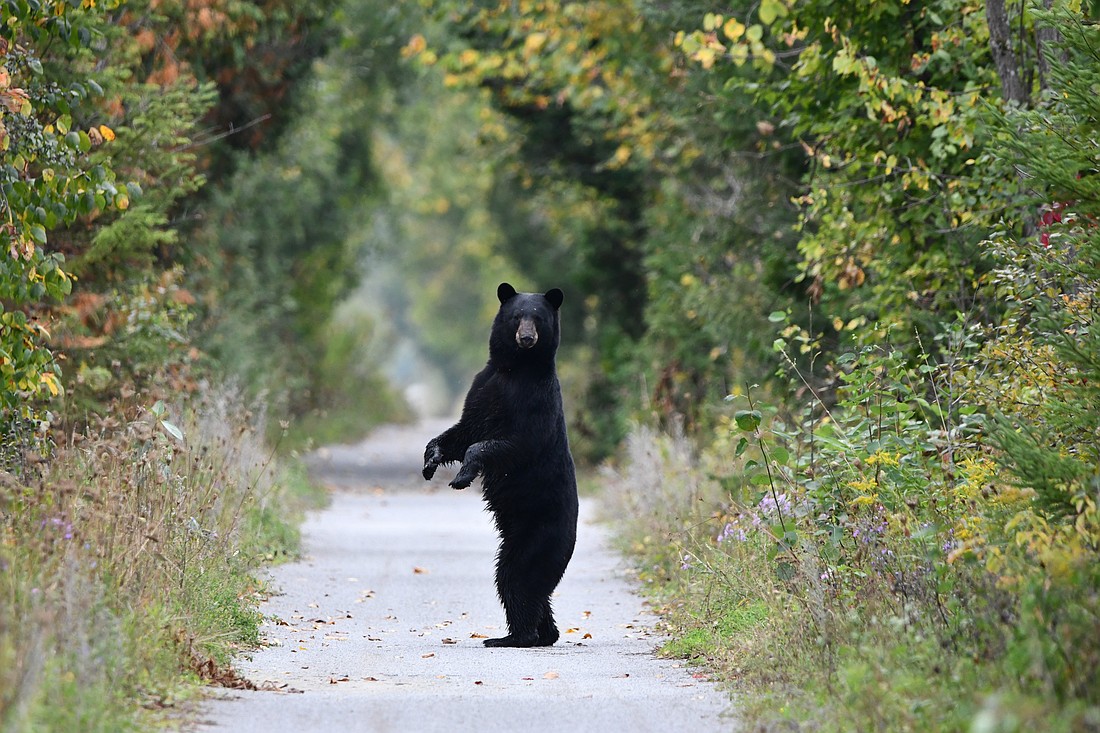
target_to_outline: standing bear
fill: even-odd
[[[552,615],[550,598],[571,559],[576,539],[578,504],[574,464],[570,453],[555,359],[560,337],[559,309],[565,297],[559,288],[543,293],[519,293],[506,282],[497,289],[500,306],[490,333],[488,364],[475,377],[466,396],[459,422],[426,444],[423,475],[430,480],[440,465],[461,461],[461,468],[449,485],[455,489],[466,488],[481,474],[484,498],[492,514],[501,539],[497,555],[496,587],[505,611],[509,634],[483,642],[490,647],[552,646],[560,637]]]

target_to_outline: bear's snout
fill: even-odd
[[[534,322],[530,317],[526,317],[521,320],[516,333],[516,341],[520,348],[526,349],[535,346],[538,340],[538,332]]]

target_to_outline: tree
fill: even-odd
[[[17,446],[30,424],[42,438],[44,399],[61,393],[60,369],[48,344],[49,332],[43,317],[46,306],[70,293],[73,281],[64,268],[64,257],[50,243],[48,232],[127,206],[131,192],[118,184],[109,162],[95,159],[93,149],[115,137],[113,131],[89,115],[91,99],[102,90],[93,73],[93,41],[103,37],[105,10],[62,3],[25,4],[11,3],[5,6],[5,21],[0,28],[0,146],[5,164],[0,168],[3,223],[0,227],[0,436],[5,446]],[[5,464],[17,459],[12,455],[3,455]]]

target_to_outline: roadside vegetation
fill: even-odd
[[[286,170],[296,164],[279,140],[297,138],[296,155],[316,166],[337,165],[329,140],[305,139],[291,112],[314,102],[312,62],[330,49],[329,3],[141,2],[0,2],[0,581],[0,731],[146,731],[179,718],[204,683],[247,687],[230,666],[232,653],[257,643],[263,588],[254,571],[297,553],[297,524],[306,508],[324,502],[323,492],[309,482],[295,450],[321,439],[353,439],[378,422],[403,418],[407,410],[365,351],[384,348],[372,319],[336,317],[336,306],[357,281],[351,221],[328,216],[323,234],[292,220],[260,230],[256,207],[318,218],[333,199],[370,178],[369,157],[359,156],[357,177],[341,179],[331,170],[302,172],[314,187],[314,208],[308,208],[307,185],[279,190],[269,180],[289,181]],[[266,181],[268,200],[256,201],[247,180]],[[339,424],[340,432],[309,428],[327,418]]]
[[[692,0],[462,3],[452,0],[30,2],[0,2],[0,716],[4,730],[140,730],[210,677],[236,685],[225,660],[256,637],[254,567],[295,552],[294,513],[314,498],[295,453],[319,442],[355,439],[374,424],[411,415],[402,395],[434,390],[441,410],[480,365],[497,282],[566,291],[560,363],[577,459],[604,472],[623,538],[675,633],[665,652],[706,665],[737,692],[750,726],[764,730],[1097,730],[1100,726],[1099,351],[1096,332],[1100,201],[1100,29],[1095,2],[753,0],[717,6]]]

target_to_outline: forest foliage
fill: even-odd
[[[1100,451],[1097,334],[1100,40],[1094,2],[739,0],[720,7],[691,0],[514,0],[495,2],[340,0],[3,2],[0,29],[0,377],[2,568],[27,559],[11,550],[37,527],[62,527],[61,540],[27,545],[55,558],[88,511],[83,492],[45,492],[65,471],[95,479],[71,435],[114,436],[165,467],[178,423],[211,381],[239,380],[245,401],[267,402],[266,434],[294,445],[355,437],[375,422],[409,414],[396,390],[433,379],[456,390],[480,364],[498,281],[564,289],[562,370],[576,456],[589,465],[610,459],[639,491],[623,500],[634,527],[623,532],[679,612],[680,654],[702,658],[756,692],[763,726],[810,718],[827,729],[1017,729],[1041,722],[1068,730],[1097,725]],[[242,515],[200,502],[195,517],[240,528]],[[200,536],[165,522],[164,535],[188,558]],[[13,618],[30,615],[37,575],[12,602]],[[28,665],[34,649],[12,642],[0,654]],[[23,700],[0,698],[0,716],[27,709]]]

